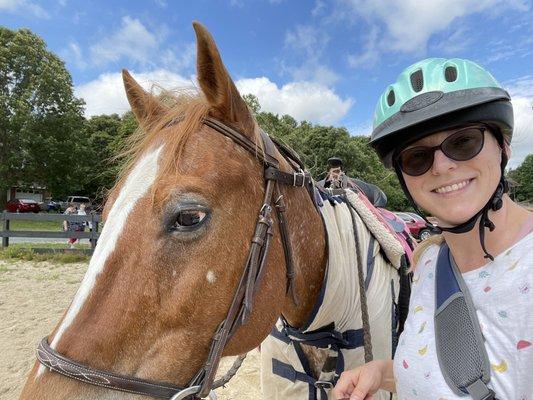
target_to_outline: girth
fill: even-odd
[[[71,360],[49,347],[47,337],[39,343],[37,358],[42,365],[67,377],[79,380],[83,382],[116,390],[166,399],[174,400],[211,397],[216,398],[212,390],[227,383],[245,357],[239,357],[230,371],[232,375],[214,382],[215,376],[226,344],[238,328],[246,323],[252,311],[254,295],[264,271],[273,234],[272,228],[273,224],[272,211],[276,211],[285,260],[287,284],[286,291],[297,304],[293,286],[294,270],[291,247],[285,214],[286,210],[283,196],[279,189],[279,185],[306,187],[314,203],[313,184],[309,173],[304,171],[303,164],[293,150],[278,141],[274,142],[264,131],[260,130],[263,149],[258,149],[255,143],[239,132],[217,120],[205,117],[203,123],[232,140],[246,150],[253,156],[258,158],[264,168],[265,192],[244,270],[236,290],[226,317],[219,325],[214,335],[206,362],[186,387],[182,388],[170,384],[139,379],[94,369]],[[293,169],[293,173],[279,170],[279,162],[275,155],[279,152]],[[174,125],[180,122],[182,117],[169,122],[166,126]]]

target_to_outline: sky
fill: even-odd
[[[168,89],[197,86],[195,74],[196,48],[192,21],[197,20],[204,24],[215,38],[225,64],[242,94],[252,93],[257,96],[263,110],[321,124],[346,127],[352,135],[371,134],[373,112],[378,98],[388,85],[394,82],[404,68],[426,57],[465,58],[476,62],[491,72],[512,96],[515,115],[515,129],[510,166],[516,168],[533,149],[533,0],[527,0],[232,0],[146,0],[142,1],[0,0],[0,25],[13,29],[28,28],[43,38],[51,51],[63,59],[73,79],[76,95],[86,100],[86,117],[100,114],[123,113],[129,109],[120,77],[121,68],[126,68],[148,90],[155,85]]]

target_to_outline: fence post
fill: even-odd
[[[5,231],[9,231],[10,227],[10,222],[5,211],[4,211],[2,217],[3,215],[3,230]],[[2,240],[2,247],[8,247],[9,245],[9,237],[3,237]]]
[[[97,244],[97,236],[99,225],[99,223],[95,220],[94,215],[95,214],[91,214],[92,227],[91,238],[91,249],[94,250]]]

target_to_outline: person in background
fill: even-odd
[[[63,223],[63,230],[66,231],[75,231],[77,226],[75,222],[64,220]],[[77,213],[76,207],[71,203],[66,209],[64,213],[64,215],[76,215]],[[68,242],[70,249],[74,248],[74,245],[77,240],[77,238],[69,238]]]
[[[326,189],[344,189],[349,188],[362,191],[369,200],[374,206],[383,208],[386,207],[387,202],[387,198],[384,192],[377,186],[363,181],[359,179],[348,177],[343,170],[343,162],[341,158],[337,157],[332,157],[328,159],[328,169],[326,178],[318,182],[317,185]]]
[[[79,223],[79,231],[85,231],[85,227],[88,227],[90,231],[91,229],[92,231],[92,227],[90,222],[88,221],[84,221]],[[86,204],[82,203],[81,203],[78,210],[77,214],[80,215],[87,215],[86,208]]]

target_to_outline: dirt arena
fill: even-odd
[[[87,264],[53,264],[45,262],[0,261],[0,400],[17,400],[27,374],[35,361],[35,348],[40,339],[51,331],[70,302],[87,268]],[[226,387],[217,390],[219,399],[260,399],[259,366],[258,351],[250,353],[237,374]]]

